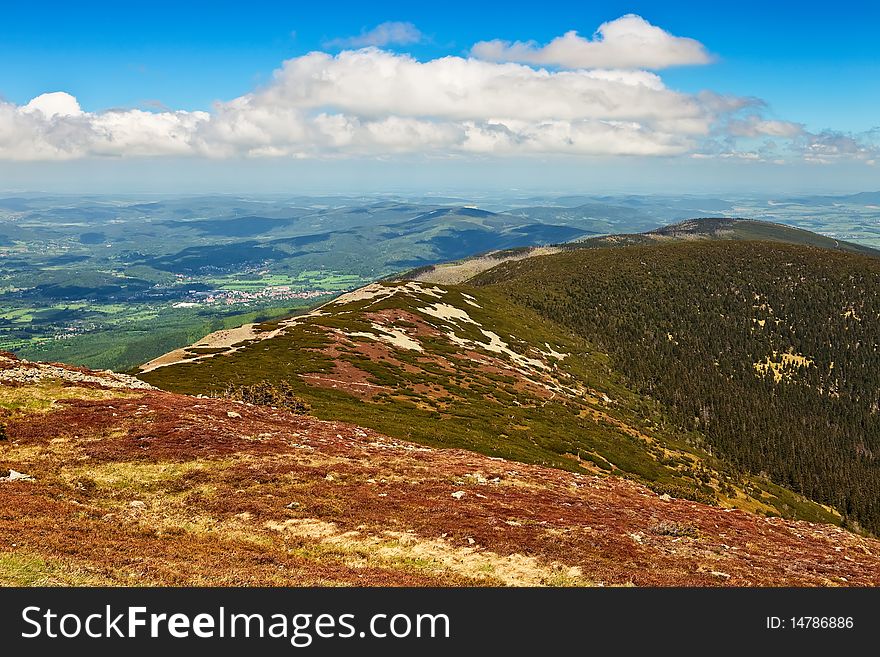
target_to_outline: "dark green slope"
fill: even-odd
[[[661,403],[681,432],[697,431],[705,436],[712,451],[748,471],[769,474],[774,481],[839,509],[852,522],[877,533],[880,525],[880,259],[797,244],[710,239],[652,240],[649,245],[575,250],[503,264],[476,277],[471,283],[493,290],[568,328],[610,355],[612,365],[637,392]],[[739,235],[772,230],[790,236],[794,234],[770,225],[733,223]],[[687,233],[687,225],[666,232]],[[818,235],[804,241],[822,242]],[[716,235],[721,226],[705,232]]]

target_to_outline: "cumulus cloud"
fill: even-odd
[[[218,107],[211,122],[199,133],[205,147],[218,143],[227,152],[238,149],[252,156],[251,145],[262,150],[270,144],[276,154],[306,155],[326,151],[369,153],[377,150],[506,153],[529,152],[597,154],[676,154],[691,148],[694,138],[708,133],[714,116],[697,98],[668,89],[657,75],[641,71],[572,71],[550,72],[512,63],[501,64],[450,56],[425,62],[372,48],[345,52],[335,56],[317,52],[287,61],[267,88]]]
[[[329,48],[348,48],[381,47],[392,45],[409,45],[421,42],[424,37],[420,30],[413,23],[392,21],[382,23],[369,31],[365,31],[357,36],[326,41],[324,45]]]
[[[51,119],[57,116],[71,117],[83,114],[80,106],[76,98],[69,94],[62,92],[53,92],[40,95],[32,99],[32,100],[20,109],[23,114],[31,114],[38,113],[47,119]]]
[[[472,55],[485,60],[499,62],[516,62],[576,69],[586,68],[661,69],[674,66],[708,64],[713,59],[701,43],[691,38],[675,36],[634,14],[630,14],[601,25],[591,39],[582,37],[575,31],[570,31],[543,46],[533,41],[513,42],[499,40],[483,41],[474,45],[471,51]]]
[[[502,64],[450,56],[424,62],[373,47],[331,55],[317,51],[285,62],[267,87],[216,106],[209,112],[118,110],[95,113],[83,112],[74,98],[62,92],[44,95],[21,107],[0,104],[0,156],[9,159],[70,158],[91,155],[144,155],[187,154],[223,157],[358,155],[410,152],[515,154],[520,153],[565,153],[603,155],[660,155],[681,153],[694,146],[694,140],[709,131],[716,114],[707,101],[668,89],[656,74],[643,71],[586,70],[554,72],[513,63]]]
[[[274,83],[266,90],[249,98],[252,102],[304,109],[329,108],[362,116],[398,115],[452,119],[512,118],[533,120],[594,118],[617,119],[657,119],[701,116],[701,107],[690,97],[667,89],[658,76],[647,72],[615,71],[580,71],[548,72],[517,64],[498,64],[457,57],[446,57],[426,62],[376,49],[364,49],[359,51],[346,51],[336,56],[317,52],[290,60],[276,73]]]
[[[209,114],[202,112],[163,112],[155,113],[138,110],[114,110],[96,114],[83,112],[74,97],[61,91],[40,95],[21,108],[9,103],[0,102],[0,158],[12,160],[63,160],[91,156],[186,155],[192,152],[191,140],[199,125],[209,119]]]
[[[337,53],[313,52],[285,61],[268,84],[246,95],[215,104],[209,112],[126,109],[85,112],[74,97],[63,92],[46,93],[22,105],[0,101],[0,160],[54,160],[90,157],[187,156],[217,158],[244,157],[332,158],[380,156],[413,153],[433,156],[563,154],[583,156],[660,156],[693,155],[719,157],[748,153],[777,158],[782,147],[755,144],[761,140],[780,140],[790,155],[815,161],[851,158],[872,162],[877,147],[864,145],[863,138],[829,133],[811,136],[799,124],[764,117],[766,109],[759,100],[704,92],[692,95],[670,89],[656,72],[626,68],[540,68],[522,63],[450,56],[424,61],[371,46]],[[617,40],[612,22],[602,27],[600,44]]]

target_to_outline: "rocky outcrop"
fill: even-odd
[[[89,383],[111,388],[125,388],[146,390],[153,389],[151,385],[131,376],[117,373],[107,370],[96,371],[56,364],[38,363],[20,359],[9,353],[2,353],[0,357],[0,382],[6,382],[24,384],[34,384],[46,380],[59,380],[77,384]]]

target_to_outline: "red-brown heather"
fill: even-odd
[[[114,388],[69,379],[0,385],[7,437],[0,449],[0,584],[214,585],[422,585],[861,586],[880,585],[880,542],[828,525],[784,520],[662,496],[622,477],[586,475],[487,457],[461,450],[435,449],[397,440],[360,427],[221,399],[192,397],[153,390]]]

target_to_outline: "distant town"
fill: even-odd
[[[268,301],[301,300],[306,300],[328,295],[327,290],[297,290],[288,285],[280,286],[271,286],[258,290],[227,290],[223,289],[206,291],[198,291],[194,290],[187,294],[187,300],[173,303],[172,308],[188,308],[211,305],[230,305],[256,303],[260,303]]]

